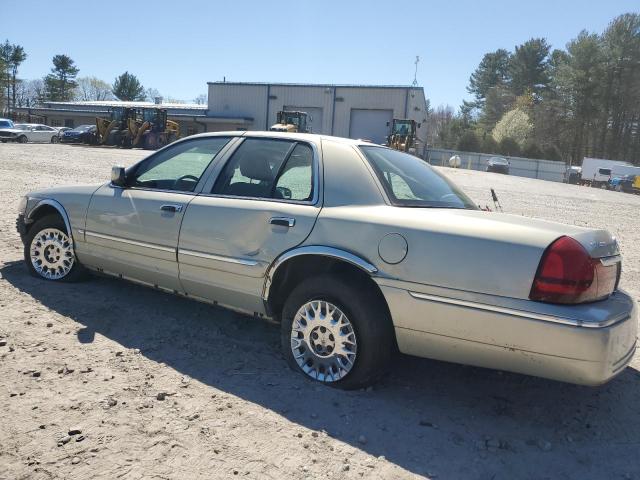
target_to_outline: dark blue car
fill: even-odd
[[[70,130],[65,131],[60,137],[60,141],[63,143],[94,143],[92,141],[95,137],[96,125],[81,125]]]

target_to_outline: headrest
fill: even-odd
[[[273,173],[266,158],[260,156],[248,155],[240,159],[239,164],[240,171],[243,176],[253,179],[263,181],[273,181]]]

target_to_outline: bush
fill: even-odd
[[[498,143],[498,153],[508,156],[520,156],[520,148],[518,142],[514,139],[510,137],[505,137]]]
[[[478,139],[474,132],[467,130],[469,131],[464,132],[457,142],[456,149],[460,151],[473,152],[478,152],[480,147]]]
[[[480,149],[481,153],[493,154],[498,152],[498,144],[495,140],[491,135],[486,135],[481,142]]]
[[[558,149],[554,146],[549,146],[545,147],[543,153],[544,159],[550,160],[561,161],[562,161],[562,157],[561,154]]]
[[[523,157],[535,159],[540,159],[544,158],[544,154],[537,144],[532,142],[526,144],[521,153]]]
[[[492,132],[493,138],[499,143],[506,138],[511,138],[516,141],[519,145],[524,145],[534,129],[527,113],[520,109],[516,108],[504,114],[501,120],[497,123]]]

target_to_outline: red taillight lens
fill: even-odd
[[[553,242],[544,253],[537,271],[530,294],[530,299],[543,302],[568,304],[579,303],[597,300],[605,297],[612,293],[615,287],[619,263],[605,267],[599,259],[593,259],[580,243],[572,238],[564,236]]]

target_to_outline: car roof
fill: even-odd
[[[189,139],[207,137],[225,136],[277,138],[320,143],[321,140],[328,140],[345,144],[356,145],[383,146],[378,144],[373,143],[360,139],[352,139],[341,137],[309,133],[297,133],[269,131],[239,131],[234,131],[212,132],[207,132],[187,137]]]

